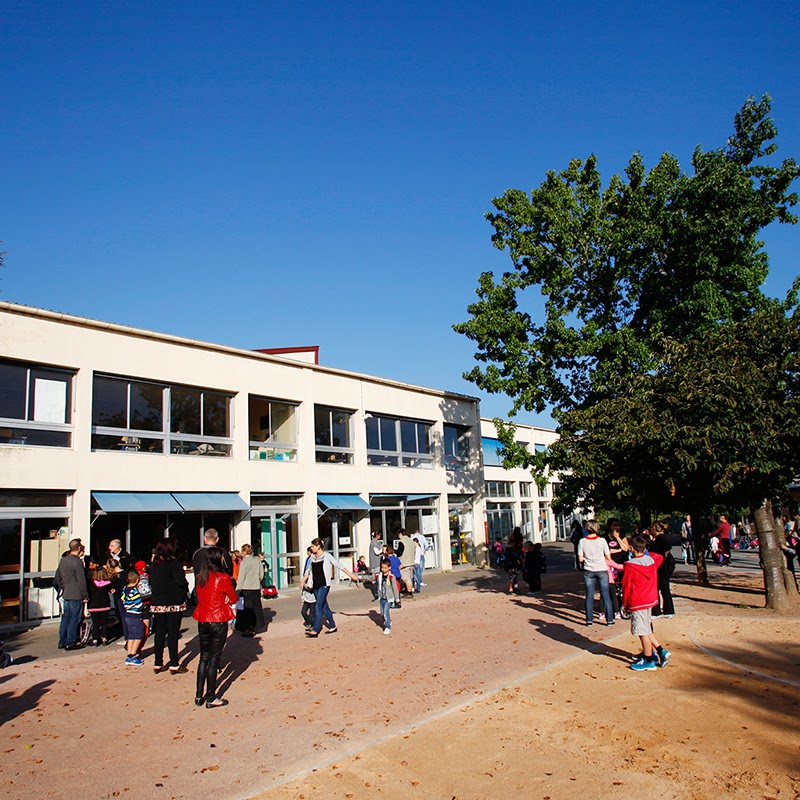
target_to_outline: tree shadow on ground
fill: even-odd
[[[42,697],[49,691],[51,686],[57,682],[53,678],[31,686],[19,695],[12,692],[6,692],[0,693],[0,726],[30,710],[37,707]]]

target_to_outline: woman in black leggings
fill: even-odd
[[[227,701],[216,697],[218,668],[227,633],[228,623],[235,615],[231,606],[236,604],[237,596],[231,579],[225,570],[223,551],[217,547],[202,548],[196,578],[198,604],[193,616],[197,621],[200,646],[195,703],[198,707],[204,703],[207,709],[227,705]]]
[[[174,674],[181,671],[178,659],[178,646],[181,624],[188,597],[188,585],[181,562],[176,557],[174,540],[165,537],[157,543],[154,557],[149,570],[149,576],[152,593],[151,600],[151,618],[154,631],[154,672],[158,673],[164,671],[163,658],[165,642],[169,653],[169,671]]]

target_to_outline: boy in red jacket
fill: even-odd
[[[670,652],[660,645],[652,630],[651,609],[659,603],[657,570],[664,558],[659,554],[646,552],[646,540],[640,536],[634,536],[631,542],[632,558],[622,565],[612,562],[608,564],[617,569],[623,568],[622,585],[624,606],[631,613],[631,633],[641,639],[642,653],[631,665],[631,669],[638,671],[652,671],[669,664]]]

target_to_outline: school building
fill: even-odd
[[[234,549],[248,542],[265,555],[270,580],[280,589],[295,585],[310,541],[318,535],[345,565],[366,551],[372,530],[391,542],[398,527],[422,532],[427,539],[426,568],[442,570],[485,561],[487,540],[519,524],[532,539],[554,538],[558,530],[547,500],[524,470],[505,471],[488,457],[496,433],[490,421],[481,420],[477,398],[321,366],[317,348],[250,351],[4,302],[0,304],[0,627],[56,617],[60,611],[51,583],[68,539],[80,536],[92,558],[104,561],[109,541],[117,537],[134,557],[149,561],[152,546],[162,536],[174,537],[180,557],[188,563],[206,528],[216,528],[224,546]],[[555,432],[520,426],[533,448],[551,442]]]

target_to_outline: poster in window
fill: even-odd
[[[34,408],[33,421],[51,423],[66,423],[66,403],[67,385],[65,381],[36,378],[34,382]]]
[[[437,517],[435,514],[422,514],[422,533],[426,535],[434,535],[438,532]]]

